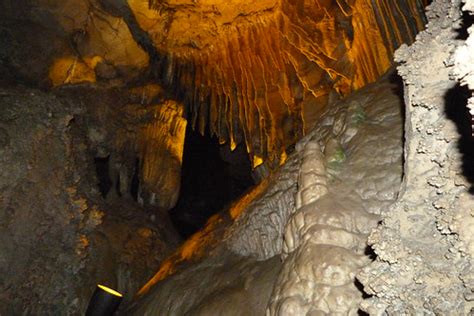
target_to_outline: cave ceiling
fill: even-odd
[[[49,1],[31,0],[4,3],[2,10],[7,17],[2,24],[2,30],[13,39],[24,37],[28,45],[13,41],[0,51],[4,55],[18,48],[25,48],[21,53],[8,56],[9,65],[31,80],[55,87],[86,82],[113,85],[127,85],[138,80],[156,81],[164,87],[170,96],[185,106],[185,115],[189,123],[203,134],[207,132],[219,138],[220,144],[229,144],[232,150],[240,143],[245,143],[254,168],[266,160],[271,168],[286,161],[288,148],[306,133],[329,103],[375,80],[391,66],[393,51],[403,43],[411,43],[425,22],[423,10],[427,0],[264,0],[260,1],[238,0],[225,1],[217,0],[115,0]],[[25,13],[21,17],[11,18],[18,9]],[[40,31],[33,33],[26,31],[33,27]]]

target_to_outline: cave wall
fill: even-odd
[[[391,314],[425,313],[467,315],[473,312],[473,271],[472,260],[474,253],[472,238],[473,217],[472,182],[472,139],[471,119],[468,114],[468,98],[472,97],[472,91],[461,88],[452,73],[457,73],[463,84],[470,84],[470,77],[461,74],[473,73],[471,59],[463,57],[471,40],[465,41],[464,33],[471,26],[467,15],[461,14],[462,1],[434,1],[427,13],[429,20],[426,31],[420,33],[415,44],[409,47],[404,46],[397,51],[396,58],[402,65],[397,68],[405,83],[406,113],[405,136],[405,174],[400,196],[383,218],[382,224],[370,234],[368,241],[378,258],[359,275],[365,289],[372,297],[363,303],[363,309],[371,314],[379,314],[385,311]],[[470,8],[471,2],[466,0],[465,11]]]
[[[156,283],[181,269],[182,264],[207,255],[202,245],[217,244],[216,231],[226,240],[214,254],[228,255],[235,269],[229,283],[239,285],[225,293],[226,282],[217,284],[182,306],[205,313],[212,307],[227,311],[212,295],[219,292],[224,302],[227,294],[243,305],[246,287],[257,281],[269,304],[253,306],[270,314],[353,313],[360,308],[372,314],[428,313],[467,314],[472,310],[472,194],[470,121],[466,110],[472,106],[471,35],[465,43],[463,31],[460,0],[437,0],[430,6],[428,27],[411,47],[403,46],[396,55],[405,84],[406,111],[404,179],[397,199],[401,172],[400,137],[390,150],[377,146],[377,136],[394,137],[398,131],[392,116],[380,114],[386,104],[378,98],[388,86],[369,85],[369,96],[354,94],[364,101],[336,101],[379,77],[389,67],[394,49],[404,42],[410,43],[423,26],[422,1],[297,1],[229,2],[159,1],[106,1],[48,3],[28,1],[2,1],[0,13],[0,67],[4,80],[19,80],[30,85],[59,86],[58,98],[33,89],[1,89],[0,146],[4,166],[0,190],[2,207],[0,272],[8,277],[1,280],[0,302],[4,313],[15,313],[16,306],[30,313],[80,312],[92,290],[82,287],[102,277],[130,293],[155,270],[170,246],[177,242],[170,231],[167,246],[163,241],[164,226],[157,229],[151,222],[167,222],[156,215],[149,215],[131,201],[136,198],[142,205],[168,209],[176,202],[184,132],[187,121],[202,132],[207,128],[232,148],[245,142],[255,168],[266,159],[271,169],[286,161],[282,169],[230,208],[228,214],[214,217],[211,223],[162,264],[157,275],[139,292],[146,300],[136,308],[160,310],[160,288],[183,290],[186,282],[178,276]],[[81,82],[108,89],[133,84],[136,79],[161,81],[165,87],[144,85],[128,91],[125,102],[113,103],[124,96],[114,96],[106,107],[100,105],[104,95],[88,98],[95,89],[71,93]],[[107,202],[102,201],[94,183],[92,157],[110,157],[110,174],[113,188]],[[225,279],[221,261],[215,257],[203,263],[210,283],[216,266]],[[241,283],[235,275],[257,273],[261,268],[270,274]],[[141,182],[135,198],[131,190],[138,159]],[[375,125],[374,135],[359,134],[359,124]],[[308,134],[291,155],[287,148],[303,135]],[[365,251],[368,244],[376,251],[374,263]],[[221,223],[234,221],[234,226],[222,233]],[[177,301],[168,295],[166,309]],[[196,277],[192,265],[186,277]],[[465,1],[465,10],[472,9],[472,1]],[[373,297],[364,300],[361,288]],[[357,156],[359,148],[365,148],[365,156]],[[368,104],[378,105],[367,111]]]
[[[472,67],[470,49],[472,34],[469,15],[461,12],[460,8],[472,9],[472,1],[439,0],[432,3],[428,9],[429,24],[412,46],[403,46],[397,51],[398,71],[404,82],[404,132],[400,114],[388,114],[397,107],[384,102],[391,94],[380,88],[384,84],[371,85],[350,96],[347,100],[323,113],[315,129],[296,146],[295,158],[291,155],[281,170],[285,175],[273,179],[249,206],[246,212],[240,214],[228,232],[225,248],[246,258],[255,257],[264,262],[274,254],[281,255],[282,267],[274,276],[276,281],[267,306],[266,315],[300,315],[353,314],[364,312],[375,315],[423,314],[470,315],[473,310],[472,259],[473,255],[472,224],[472,122],[468,112],[472,106]],[[150,282],[141,293],[142,298],[132,310],[139,314],[149,310],[158,311],[180,309],[167,293],[184,290],[179,284],[183,275],[191,281],[193,269],[212,268],[207,259],[196,262],[190,264],[162,282]],[[202,310],[208,300],[199,293],[199,305],[185,304],[186,312],[197,306]],[[279,190],[291,192],[285,206],[277,205],[286,198]],[[228,313],[239,315],[240,307],[231,306]],[[299,173],[296,178],[291,165],[296,162]],[[265,192],[272,192],[273,198],[266,200]],[[221,286],[218,293],[228,293]],[[378,105],[370,109],[372,101]],[[216,260],[213,252],[207,254]],[[371,127],[364,131],[365,123]],[[403,131],[405,143],[400,137]]]
[[[18,86],[0,88],[0,208],[0,315],[18,315],[83,314],[97,283],[104,283],[123,292],[127,302],[159,266],[168,253],[177,246],[179,239],[166,218],[158,213],[153,217],[131,199],[123,198],[106,200],[100,195],[94,162],[100,147],[107,149],[107,141],[98,139],[98,131],[102,130],[106,138],[114,133],[123,134],[127,127],[114,128],[110,125],[98,124],[96,113],[106,111],[100,108],[117,106],[115,97],[110,98],[110,92],[93,89],[77,91],[69,89],[53,94],[34,89]]]
[[[396,200],[402,177],[402,112],[403,101],[400,96],[400,82],[392,82],[393,76],[386,76],[383,80],[362,89],[325,111],[317,128],[297,144],[295,151],[283,166],[228,209],[209,221],[207,228],[193,236],[162,264],[158,272],[140,291],[133,305],[123,310],[124,314],[142,315],[147,313],[160,314],[167,313],[179,315],[189,313],[205,315],[214,309],[226,315],[308,315],[312,313],[357,313],[363,294],[354,283],[355,275],[360,268],[370,263],[369,254],[366,254],[366,239],[372,228],[376,227],[383,209]]]
[[[182,104],[167,98],[162,87],[156,84],[137,84],[125,88],[93,87],[86,85],[82,85],[58,88],[53,91],[65,98],[71,98],[76,102],[81,104],[88,119],[81,121],[89,139],[89,143],[96,158],[108,161],[107,173],[110,189],[107,194],[107,199],[114,199],[118,197],[127,200],[135,200],[145,207],[154,208],[155,212],[165,213],[175,205],[179,196],[182,158],[187,122],[184,117],[184,109]]]
[[[42,2],[36,0],[2,1],[0,25],[3,41],[0,51],[0,65],[10,77],[45,86],[56,86],[86,83],[119,86],[135,81],[158,81],[185,106],[185,115],[189,122],[203,134],[206,129],[233,150],[240,143],[245,144],[254,168],[267,161],[267,167],[273,169],[287,159],[287,149],[309,130],[328,103],[376,79],[387,70],[391,63],[393,52],[401,43],[412,42],[416,33],[423,28],[424,20],[423,12],[424,0],[382,1],[355,0],[347,1],[274,1],[187,1],[109,0]]]
[[[146,52],[135,40],[124,18],[107,12],[102,4],[98,1],[41,1],[23,0],[21,1],[1,1],[0,6],[2,41],[0,56],[1,63],[10,77],[28,82],[33,85],[50,86],[55,86],[67,84],[105,82],[114,85],[119,85],[134,79],[148,67],[150,58]]]

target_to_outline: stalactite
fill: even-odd
[[[149,111],[153,116],[149,123],[145,124],[140,131],[137,141],[137,145],[141,163],[141,179],[143,182],[141,185],[141,195],[145,203],[155,205],[164,210],[168,210],[175,206],[178,198],[180,186],[180,174],[183,152],[186,127],[187,123],[183,116],[183,106],[173,101],[167,100],[161,104],[154,106],[153,110]]]
[[[401,43],[413,41],[415,35],[424,25],[423,6],[427,3],[423,0],[368,0],[308,1],[296,0],[251,2],[202,4],[190,1],[163,2],[156,0],[149,0],[149,8],[144,8],[138,0],[129,2],[140,25],[151,34],[152,39],[168,65],[163,76],[166,84],[186,87],[184,101],[194,126],[202,133],[207,128],[223,142],[229,143],[231,148],[244,141],[255,167],[266,159],[273,167],[284,160],[286,148],[291,145],[310,128],[333,95],[343,96],[375,80],[390,67],[393,52]],[[150,27],[150,20],[155,20],[154,24]]]

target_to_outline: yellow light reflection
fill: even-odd
[[[97,286],[101,289],[115,296],[119,297],[123,297],[124,296],[120,293],[110,288],[103,285],[98,284]]]

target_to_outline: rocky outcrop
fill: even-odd
[[[200,2],[183,0],[179,1],[150,1],[153,9],[145,8],[138,0],[130,3],[132,10],[137,13],[137,21],[149,34],[162,56],[158,63],[166,85],[176,88],[191,111],[192,123],[202,131],[209,126],[210,131],[233,148],[240,143],[245,143],[254,166],[258,166],[265,161],[273,168],[287,159],[286,149],[309,130],[327,105],[335,99],[374,81],[390,67],[393,52],[401,43],[412,42],[416,33],[423,28],[424,20],[422,9],[425,2],[413,0],[394,1],[273,1],[244,1],[230,3],[226,1]]]
[[[99,82],[111,85],[121,85],[135,79],[149,66],[150,56],[135,39],[124,17],[109,13],[100,1],[71,0],[51,3],[26,0],[24,1],[3,1],[0,5],[0,24],[2,42],[0,46],[0,63],[6,67],[8,77],[37,85],[50,86],[83,83],[95,83]]]
[[[205,314],[214,309],[230,315],[260,315],[266,311],[271,315],[304,315],[314,313],[357,312],[363,295],[355,282],[357,272],[372,261],[366,252],[366,239],[371,229],[375,227],[384,208],[396,199],[402,175],[402,101],[397,94],[399,87],[387,78],[383,81],[365,88],[325,112],[316,128],[297,145],[294,153],[289,156],[287,163],[229,209],[211,222],[206,230],[194,236],[182,246],[176,254],[164,263],[156,275],[142,289],[136,302],[125,314],[184,314],[193,312]],[[216,222],[226,217],[234,218],[235,222],[223,233],[225,241],[214,240],[211,248],[209,242],[223,227]],[[200,292],[189,291],[188,284],[199,286]],[[240,280],[235,278],[234,271],[241,271]],[[212,278],[213,272],[218,274],[219,278]],[[228,274],[220,272],[227,267]],[[256,276],[262,276],[255,284]],[[254,304],[256,296],[259,304]]]
[[[359,270],[370,263],[371,259],[366,251],[366,239],[371,229],[375,227],[386,206],[395,200],[401,178],[401,100],[394,94],[386,93],[398,86],[387,83],[380,83],[361,92],[366,98],[359,99],[357,94],[342,104],[333,113],[324,115],[321,124],[307,139],[297,145],[301,146],[302,163],[299,170],[297,209],[286,224],[282,256],[283,268],[277,280],[266,315],[356,314],[363,295],[354,278]],[[384,131],[384,137],[380,137],[380,131]]]
[[[234,2],[223,1],[203,2],[184,0],[173,1],[123,0],[62,1],[58,3],[48,3],[35,0],[5,1],[0,5],[0,24],[3,42],[0,46],[0,67],[7,72],[9,78],[55,86],[89,83],[111,86],[122,86],[138,79],[158,81],[185,106],[188,121],[202,133],[207,129],[234,150],[238,144],[244,144],[255,168],[267,160],[267,168],[274,169],[287,158],[287,149],[308,132],[329,103],[375,80],[390,67],[394,50],[402,43],[411,42],[424,23],[423,8],[426,0],[378,1],[359,0],[317,1],[277,1],[273,0]]]
[[[377,255],[377,260],[363,271],[359,276],[366,292],[373,296],[362,303],[363,309],[371,314],[418,314],[469,315],[473,310],[472,224],[473,220],[473,204],[470,189],[472,185],[472,144],[470,122],[466,105],[471,93],[459,87],[455,81],[450,79],[452,68],[451,55],[457,50],[454,61],[456,65],[455,71],[459,74],[470,73],[472,66],[467,58],[464,65],[459,59],[463,52],[463,28],[460,8],[461,1],[433,1],[428,10],[429,23],[426,31],[419,34],[414,45],[401,47],[395,58],[402,64],[398,69],[405,82],[406,113],[405,136],[405,173],[400,197],[383,217],[382,224],[369,235],[369,243]],[[469,84],[469,77],[463,76]]]
[[[159,265],[169,251],[177,245],[178,240],[175,234],[166,223],[166,219],[158,214],[154,215],[155,223],[143,209],[127,200],[106,202],[100,195],[94,163],[94,141],[88,128],[98,130],[99,125],[95,125],[87,118],[90,113],[80,99],[75,99],[73,91],[65,91],[56,96],[32,89],[18,88],[0,88],[0,194],[0,310],[1,315],[82,314],[97,283],[102,282],[123,292],[127,301]],[[87,95],[97,94],[97,90],[88,90]]]
[[[297,185],[298,169],[301,163],[301,157],[297,154],[291,154],[284,165],[276,172],[271,177],[267,178],[261,186],[265,186],[259,196],[250,202],[245,208],[235,208],[233,217],[237,220],[227,231],[224,238],[229,248],[234,252],[240,255],[253,257],[262,260],[270,258],[281,253],[283,244],[283,231],[290,215],[294,212],[295,206],[295,198],[297,191]]]

